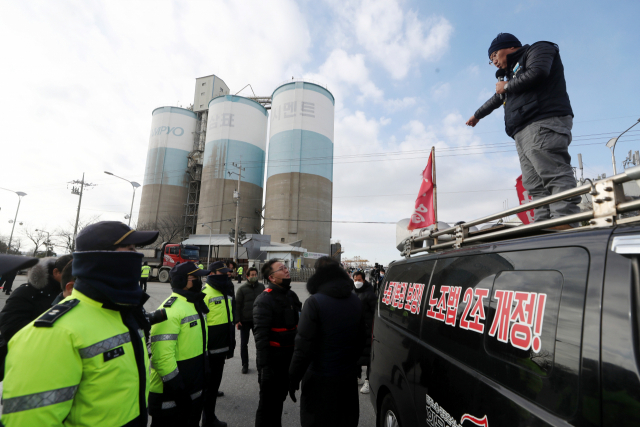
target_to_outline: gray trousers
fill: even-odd
[[[521,167],[523,186],[535,200],[576,187],[576,182],[570,162],[571,158],[568,152],[568,147],[572,139],[571,132],[573,121],[571,116],[545,118],[530,124],[514,136]],[[578,206],[582,198],[578,196],[536,208],[534,212],[534,222],[541,221],[552,218],[556,218],[581,212]]]

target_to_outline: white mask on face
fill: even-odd
[[[363,285],[365,283],[357,281],[353,283],[357,289],[360,289]]]

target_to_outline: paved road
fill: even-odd
[[[237,345],[234,358],[227,360],[221,386],[225,396],[218,399],[217,410],[218,418],[228,423],[229,427],[240,427],[253,426],[258,403],[259,388],[255,366],[255,347],[252,335],[249,344],[249,373],[244,375],[241,373],[240,346],[240,332],[236,331]],[[149,282],[148,287],[148,292],[151,297],[144,307],[149,311],[156,310],[169,294],[169,285],[157,282]],[[282,426],[300,426],[299,411],[300,400],[298,391],[298,403],[293,403],[288,397],[284,404]],[[368,395],[359,394],[360,398],[360,419],[359,426],[375,426],[375,415]],[[303,303],[309,295],[303,282],[294,282],[291,287],[298,295]],[[14,289],[26,282],[26,276],[17,276],[13,287]],[[0,292],[0,309],[4,306],[7,296]]]

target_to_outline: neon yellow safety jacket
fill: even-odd
[[[198,266],[199,269],[203,269],[203,264],[200,263]]]
[[[207,316],[208,334],[209,334],[208,349],[210,355],[215,354],[227,353],[232,354],[235,347],[235,334],[233,330],[233,296],[225,295],[219,290],[207,283],[202,291],[206,294],[205,301],[210,311]]]
[[[86,296],[76,289],[71,295],[19,331],[9,342],[3,387],[3,412],[1,421],[7,427],[46,426],[123,426],[139,417],[142,397],[146,413],[149,384],[148,376],[149,362],[142,329],[133,332],[133,337],[122,319],[120,312],[103,308],[103,304]],[[141,340],[135,351],[131,340]]]
[[[241,267],[238,267],[237,272],[237,274],[241,276],[243,273],[243,267],[239,266]]]
[[[175,401],[174,390],[165,390],[165,383],[175,379],[184,388],[181,392],[191,396],[193,401],[202,395],[204,385],[207,341],[206,314],[199,312],[193,302],[199,297],[200,303],[204,308],[202,293],[174,290],[170,297],[159,307],[166,310],[167,320],[152,326],[150,338],[152,356],[151,363],[151,392],[149,402],[150,412],[157,415],[159,410],[172,408],[176,406]]]
[[[141,278],[148,278],[150,274],[151,269],[152,268],[147,265],[143,265],[141,268]]]

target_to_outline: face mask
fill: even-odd
[[[198,278],[199,279],[192,280],[192,286],[189,290],[193,292],[200,292],[202,289],[202,280]]]
[[[258,281],[258,277],[257,276],[255,277],[249,277],[248,280],[249,282],[254,283]]]
[[[381,278],[384,277],[384,273],[380,273],[380,276]]]
[[[285,279],[282,279],[282,281],[280,284],[281,287],[288,290],[289,289],[291,288],[291,279],[289,278]]]
[[[357,289],[360,289],[363,285],[365,283],[357,281],[353,283]]]

